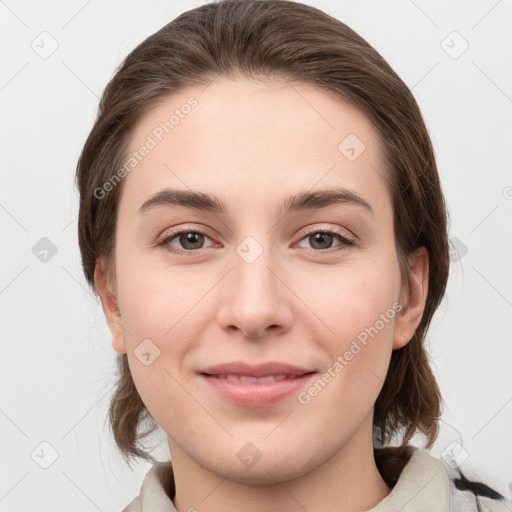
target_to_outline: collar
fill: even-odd
[[[430,512],[434,510],[438,512],[449,512],[450,493],[449,476],[443,462],[429,454],[426,450],[410,446],[413,450],[411,457],[401,472],[396,484],[392,489],[391,493],[368,512],[393,512],[398,510],[402,512]]]

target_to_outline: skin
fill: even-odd
[[[95,279],[113,340],[113,349],[127,354],[134,381],[148,410],[167,435],[177,489],[174,504],[180,512],[193,508],[210,512],[242,509],[249,512],[267,510],[323,512],[366,510],[376,505],[391,491],[378,472],[373,455],[372,418],[374,404],[383,384],[392,351],[408,343],[421,319],[427,294],[428,254],[423,247],[409,255],[413,287],[401,282],[393,231],[392,199],[383,177],[385,172],[377,133],[367,117],[339,97],[308,84],[217,77],[208,87],[191,87],[168,98],[144,116],[136,126],[130,148],[136,151],[158,125],[193,95],[199,103],[126,177],[118,209],[115,262],[117,297],[106,283],[104,260],[98,260]],[[395,302],[404,306],[307,405],[299,402],[296,394],[266,407],[243,407],[227,401],[208,387],[195,371],[209,365],[238,360],[256,363],[275,359],[324,373],[366,327],[372,326]],[[351,188],[371,205],[373,214],[352,203],[281,215],[278,209],[290,194],[336,187]],[[219,197],[228,207],[227,216],[180,206],[161,206],[143,215],[137,212],[144,201],[165,187],[205,192]],[[181,229],[206,233],[203,243],[197,241],[188,255],[174,254],[157,245],[158,240]],[[366,148],[356,160],[350,162],[337,147],[350,132],[364,142]],[[253,262],[248,264],[235,249],[248,236],[255,238],[264,252]],[[319,244],[309,235],[334,228],[356,240],[356,245],[347,245],[334,237],[331,244]],[[160,349],[160,355],[146,367],[133,352],[146,337]],[[262,456],[251,468],[243,464],[236,454],[250,441]],[[186,251],[178,237],[167,245]]]

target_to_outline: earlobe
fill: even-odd
[[[117,353],[122,354],[127,352],[124,336],[121,315],[119,309],[118,302],[113,291],[108,286],[106,263],[104,258],[98,258],[95,268],[94,277],[94,281],[97,292],[100,297],[104,314],[110,331],[112,335],[112,346]]]
[[[403,302],[403,308],[398,317],[395,326],[393,349],[401,348],[407,344],[412,338],[422,318],[425,306],[428,290],[429,264],[429,256],[426,247],[420,247],[414,251],[408,257],[410,271],[408,286],[404,285]]]

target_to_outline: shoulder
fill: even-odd
[[[383,478],[392,489],[391,493],[371,512],[387,512],[393,510],[414,511],[435,510],[439,512],[512,512],[512,504],[488,484],[467,478],[461,469],[456,466],[452,466],[441,458],[436,457],[426,450],[410,445],[399,447],[391,447],[381,448],[374,451],[377,466]]]
[[[450,512],[467,511],[475,511],[510,512],[512,509],[512,502],[503,496],[489,484],[481,481],[469,479],[459,466],[453,466],[439,458],[445,467],[449,478],[450,506]]]
[[[175,494],[175,484],[172,463],[169,461],[165,462],[157,462],[153,464],[147,472],[141,485],[139,493],[121,512],[141,512],[147,510],[154,512],[177,512],[172,501]]]

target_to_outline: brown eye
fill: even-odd
[[[206,240],[211,240],[206,234],[199,231],[187,230],[183,230],[167,236],[158,243],[159,246],[163,246],[167,250],[176,253],[188,253],[197,252],[197,250],[205,248],[204,244]],[[205,247],[212,247],[213,243],[211,245]]]
[[[204,242],[204,237],[201,233],[193,232],[187,232],[178,236],[178,239],[183,248],[187,250],[192,250],[200,248]]]
[[[318,230],[309,233],[300,240],[307,240],[312,250],[319,251],[323,251],[340,246],[340,251],[348,246],[355,245],[355,241],[333,230]],[[334,246],[333,243],[336,239],[340,242]]]
[[[312,248],[317,249],[327,249],[331,247],[334,239],[333,235],[326,233],[320,232],[309,236],[309,240]]]

